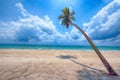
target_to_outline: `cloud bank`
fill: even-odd
[[[101,43],[101,41],[104,42],[108,42],[105,44],[112,42],[118,45],[120,45],[120,0],[113,0],[113,1],[99,11],[96,15],[92,17],[90,22],[86,23],[83,24],[84,28],[84,29],[89,36],[94,40],[97,40],[97,42]]]
[[[22,18],[18,19],[20,20],[14,21],[2,22],[1,20],[0,25],[0,42],[3,43],[30,43],[47,44],[68,44],[72,42],[73,43],[77,41],[79,41],[80,36],[81,35],[75,32],[78,32],[74,27],[71,32],[66,32],[65,34],[61,34],[56,28],[56,27],[53,23],[53,22],[49,17],[48,15],[44,16],[44,18],[43,19],[36,15],[33,15],[28,12],[23,6],[21,3],[17,3],[16,6],[19,10],[19,11],[22,15]]]

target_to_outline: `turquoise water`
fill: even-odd
[[[29,45],[23,44],[25,45],[21,44],[17,45],[19,44],[0,44],[0,49],[34,49],[47,50],[93,50],[91,46],[75,46],[61,45]],[[101,50],[119,50],[120,52],[120,46],[96,46]]]

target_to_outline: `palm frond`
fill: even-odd
[[[61,15],[57,18],[60,19],[61,19],[65,17],[64,15]]]
[[[75,15],[75,11],[72,11],[70,15],[71,16]]]
[[[70,12],[70,9],[66,7],[66,9],[65,7],[62,11],[62,15],[61,15],[57,18],[62,20],[61,23],[61,24],[66,26],[67,29],[70,25],[72,20],[75,20],[74,16],[75,12],[74,11]]]
[[[76,20],[74,16],[71,16],[70,19],[72,20]]]
[[[62,21],[62,25],[66,25],[67,21],[65,17]]]

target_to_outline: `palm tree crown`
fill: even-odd
[[[74,16],[75,12],[74,11],[70,12],[70,9],[66,7],[66,8],[62,10],[62,14],[57,18],[62,20],[61,23],[61,24],[66,26],[67,29],[70,25],[72,20],[75,20]]]

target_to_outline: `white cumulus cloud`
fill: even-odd
[[[9,21],[5,22],[1,21],[0,24],[0,42],[3,43],[9,42],[18,43],[33,43],[46,44],[50,44],[54,43],[55,44],[59,44],[63,43],[64,44],[68,44],[72,42],[72,43],[76,43],[75,41],[81,40],[80,39],[80,35],[77,33],[75,33],[79,31],[75,31],[77,30],[73,28],[71,32],[66,32],[65,34],[61,34],[57,29],[55,25],[54,25],[52,20],[50,19],[48,15],[45,15],[44,18],[40,18],[39,16],[30,14],[23,6],[21,3],[16,3],[16,5],[22,15],[22,18],[19,19],[15,21]],[[73,35],[74,34],[76,35]]]
[[[120,35],[120,28],[119,30],[120,26],[120,0],[114,0],[100,10],[96,15],[92,17],[90,22],[86,23],[83,24],[84,28],[84,29],[89,36],[94,40],[103,40],[114,39],[112,38],[120,40],[120,38],[116,38]]]

